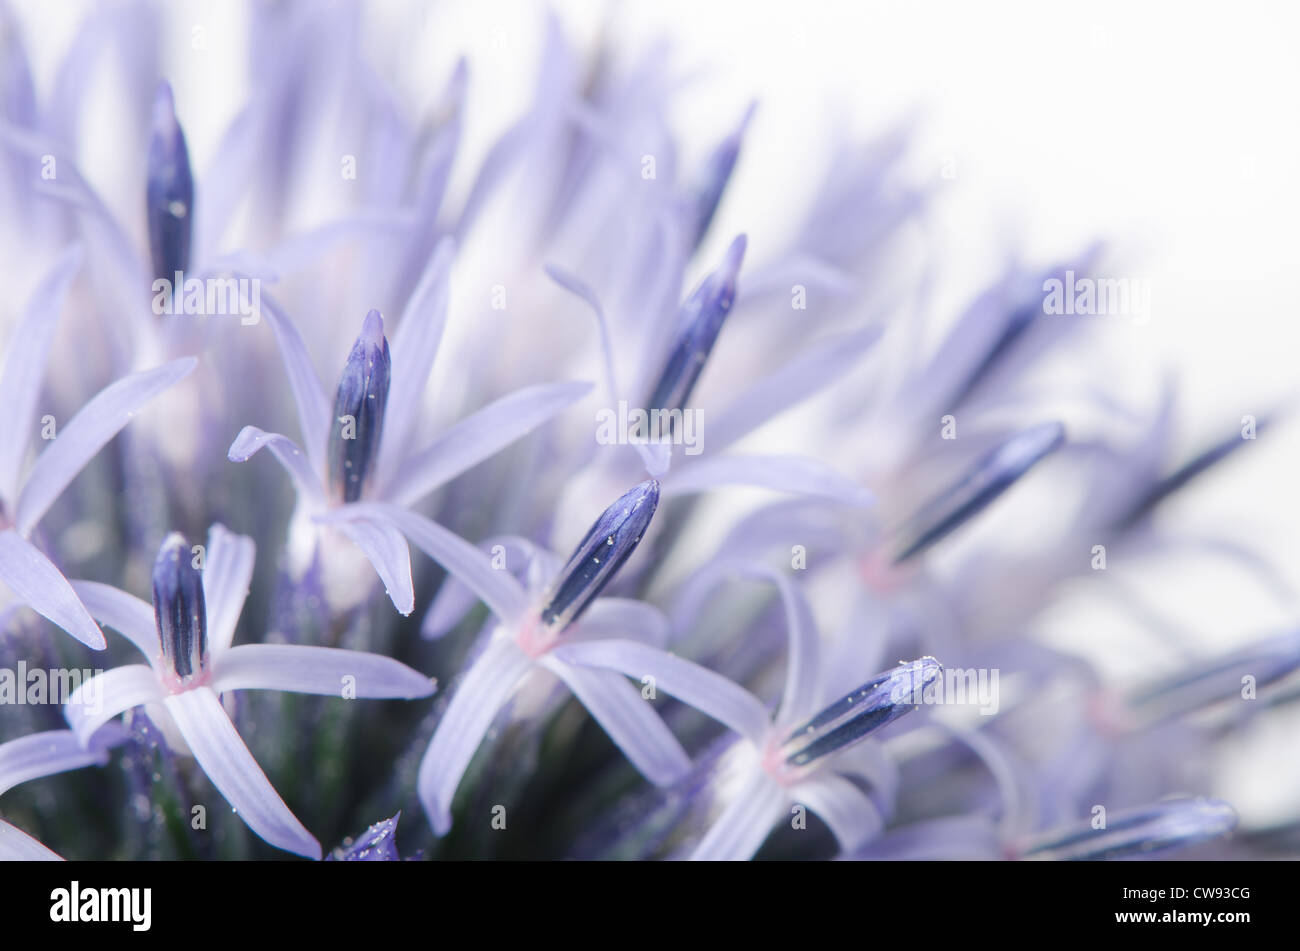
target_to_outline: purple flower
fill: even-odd
[[[921,703],[923,690],[942,672],[938,662],[928,657],[886,671],[828,706],[821,707],[823,680],[815,624],[804,594],[779,572],[741,565],[739,571],[767,578],[776,585],[784,607],[789,643],[785,688],[780,707],[773,716],[761,700],[725,677],[689,661],[629,640],[606,640],[577,643],[560,647],[555,654],[568,663],[619,672],[637,679],[651,678],[657,688],[721,722],[741,738],[721,755],[714,784],[723,810],[689,855],[692,859],[741,860],[750,858],[793,805],[803,805],[830,826],[843,852],[858,849],[880,832],[885,822],[879,806],[853,780],[887,791],[897,782],[877,749],[860,741]]]
[[[289,544],[296,574],[300,576],[320,552],[327,561],[339,558],[334,532],[339,532],[365,553],[400,613],[409,614],[415,606],[408,550],[394,521],[383,514],[389,508],[412,506],[444,484],[540,426],[588,392],[590,384],[570,382],[525,387],[498,400],[457,423],[421,450],[412,449],[422,394],[439,345],[446,316],[448,276],[453,252],[449,241],[440,246],[406,308],[391,347],[391,382],[387,371],[389,347],[378,312],[370,311],[340,380],[334,407],[354,410],[331,418],[329,404],[297,329],[274,303],[263,297],[264,313],[273,328],[298,411],[303,449],[285,436],[245,425],[229,448],[229,459],[240,463],[267,447],[285,468],[297,489],[299,504]],[[355,584],[339,579],[337,585],[327,580],[326,591],[343,605],[361,600]],[[338,574],[356,574],[345,565]],[[368,508],[362,502],[384,504]]]
[[[597,596],[640,542],[658,502],[658,484],[649,479],[623,495],[604,511],[562,567],[553,556],[535,555],[543,570],[554,569],[548,584],[535,572],[527,589],[505,571],[497,569],[480,550],[427,519],[391,506],[380,506],[416,546],[437,561],[485,602],[497,620],[490,626],[484,649],[464,674],[420,764],[418,793],[436,834],[443,835],[451,828],[451,800],[474,754],[501,709],[524,688],[526,679],[541,669],[562,680],[641,773],[659,786],[678,780],[690,767],[687,755],[648,702],[620,675],[571,664],[561,659],[559,647],[581,640],[596,643],[614,634],[662,642],[668,627],[659,612],[640,602]]]
[[[734,485],[752,486],[826,499],[857,508],[871,505],[872,493],[819,460],[801,456],[722,455],[724,450],[775,416],[809,396],[839,375],[879,337],[879,329],[871,328],[811,348],[769,376],[744,389],[724,406],[716,423],[710,422],[695,448],[674,454],[672,441],[661,426],[659,442],[644,437],[632,443],[646,472],[662,481],[665,495],[693,494]],[[546,268],[552,279],[588,304],[595,315],[600,331],[610,409],[624,404],[666,414],[697,410],[687,405],[726,319],[736,301],[738,276],[747,243],[742,234],[732,241],[721,267],[705,278],[683,302],[676,317],[676,335],[661,362],[654,362],[653,348],[638,351],[647,395],[643,400],[634,391],[623,391],[616,377],[614,345],[605,312],[594,290],[576,277],[554,266]],[[627,469],[616,464],[593,473],[600,482],[627,478]],[[582,480],[575,495],[588,495],[590,482]],[[683,457],[668,471],[673,455]]]
[[[321,858],[321,847],[280,798],[238,734],[220,699],[221,694],[240,689],[271,689],[327,696],[412,699],[433,694],[432,680],[394,660],[374,654],[323,647],[264,644],[230,646],[253,572],[255,552],[252,540],[214,524],[201,556],[178,534],[167,536],[155,564],[153,606],[111,586],[85,580],[72,585],[93,615],[128,638],[143,653],[150,664],[118,667],[85,682],[64,704],[65,718],[84,743],[105,723],[126,710],[142,706],[175,752],[194,756],[211,781],[251,829],[270,844],[306,857]]]

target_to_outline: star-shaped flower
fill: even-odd
[[[450,427],[423,449],[412,449],[423,391],[440,342],[447,312],[447,283],[453,246],[442,242],[406,308],[390,349],[379,312],[368,313],[339,380],[332,412],[297,328],[264,294],[263,310],[275,334],[298,411],[303,449],[287,437],[246,425],[229,448],[229,458],[240,463],[267,447],[288,471],[298,493],[299,503],[289,545],[298,573],[306,571],[325,541],[324,558],[338,557],[332,542],[335,529],[352,541],[371,562],[400,613],[410,614],[414,604],[408,549],[398,529],[357,503],[368,502],[408,507],[552,418],[591,389],[587,382],[566,382],[525,387],[499,399]],[[361,595],[340,585],[325,585],[342,604],[355,603]],[[328,526],[318,523],[329,512]]]
[[[784,695],[775,716],[760,699],[732,681],[698,664],[633,641],[616,639],[568,644],[556,649],[556,657],[569,664],[625,674],[641,681],[651,677],[657,688],[719,721],[741,737],[721,755],[716,782],[725,807],[690,855],[692,859],[743,860],[751,857],[794,804],[803,805],[828,824],[843,851],[858,849],[883,828],[881,809],[852,779],[877,787],[890,783],[890,773],[879,761],[878,750],[858,745],[873,732],[915,708],[943,668],[930,656],[887,670],[823,709],[820,699],[824,674],[819,662],[817,636],[811,612],[801,592],[781,574],[756,567],[751,570],[774,581],[782,598],[790,641]]]
[[[412,699],[431,695],[436,687],[429,678],[395,660],[364,652],[312,646],[264,644],[230,646],[253,572],[255,552],[252,540],[213,525],[199,570],[199,556],[178,533],[164,540],[153,570],[153,606],[111,586],[89,581],[73,582],[74,589],[95,616],[133,641],[150,663],[115,668],[87,681],[67,700],[63,713],[84,743],[105,723],[127,710],[141,705],[175,752],[193,755],[212,782],[251,829],[270,844],[306,857],[321,858],[321,848],[278,795],[252,756],[223,707],[220,694],[239,689],[270,689],[322,695]]]
[[[495,616],[483,650],[464,675],[433,736],[419,769],[419,795],[437,835],[451,829],[451,801],[466,769],[499,712],[538,670],[548,671],[568,687],[643,775],[660,786],[678,780],[689,769],[689,758],[651,706],[621,675],[565,663],[556,651],[561,645],[581,640],[631,635],[662,643],[667,633],[666,619],[650,606],[635,600],[597,597],[638,545],[657,507],[660,487],[652,479],[635,486],[606,509],[558,572],[551,569],[559,562],[541,552],[527,588],[506,571],[495,568],[484,552],[428,519],[392,505],[365,505],[374,516],[401,528],[410,541],[445,567],[457,580],[483,599]]]

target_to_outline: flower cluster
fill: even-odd
[[[1167,388],[1154,409],[1111,388],[1107,327],[1045,309],[1045,289],[1106,267],[1100,246],[1049,264],[1012,263],[953,315],[932,314],[936,256],[923,240],[937,190],[909,170],[909,130],[837,144],[800,219],[778,234],[750,230],[735,170],[765,158],[745,145],[762,112],[741,103],[715,142],[677,142],[670,124],[683,79],[660,49],[587,61],[548,19],[530,104],[478,162],[464,147],[474,86],[494,81],[460,61],[438,91],[407,89],[364,52],[349,3],[249,3],[250,92],[201,169],[187,137],[212,122],[178,82],[186,52],[168,47],[154,6],[129,0],[93,7],[48,87],[34,80],[21,21],[0,1],[0,232],[9,305],[0,310],[0,784],[0,858],[469,857],[696,858],[1113,858],[1197,847],[1205,854],[1265,855],[1281,837],[1255,822],[1242,835],[1213,762],[1261,717],[1284,717],[1296,696],[1300,633],[1233,631],[1199,648],[1145,612],[1147,674],[1116,676],[1082,646],[1044,637],[1042,619],[1080,586],[1131,609],[1143,564],[1190,554],[1240,565],[1287,611],[1293,602],[1271,568],[1229,539],[1170,531],[1165,504],[1272,424],[1267,412],[1188,461],[1172,458],[1175,394]],[[123,90],[110,141],[89,140],[85,120],[107,75]],[[32,702],[18,665],[66,686]]]

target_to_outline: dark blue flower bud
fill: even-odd
[[[729,247],[722,267],[705,278],[682,306],[679,319],[679,331],[660,377],[652,390],[646,410],[683,410],[702,371],[735,298],[737,275],[746,249],[746,237],[742,235],[736,238]]]
[[[330,479],[333,490],[345,503],[359,500],[378,454],[390,381],[391,362],[388,342],[384,334],[382,317],[376,309],[366,315],[362,330],[349,355],[339,382],[331,424],[329,450]]]
[[[194,565],[190,545],[180,533],[172,533],[163,541],[154,565],[152,577],[153,602],[157,629],[164,662],[182,683],[189,681],[205,669],[207,660],[206,610],[201,572]]]
[[[735,167],[746,128],[756,107],[751,103],[736,129],[721,142],[707,160],[701,180],[693,191],[692,198],[694,215],[692,247],[698,247],[705,237],[712,222]]]
[[[1094,828],[1093,819],[1065,832],[1049,833],[1038,838],[1025,852],[1026,856],[1057,860],[1103,860],[1146,855],[1170,849],[1185,847],[1227,834],[1237,825],[1237,814],[1227,802],[1209,798],[1182,798],[1169,800],[1110,816],[1102,828]]]
[[[897,564],[918,554],[946,536],[990,504],[1038,462],[1063,444],[1065,436],[1064,427],[1055,421],[1032,426],[1012,436],[974,465],[957,483],[923,506],[898,533],[902,540],[893,561]]]
[[[1251,442],[1237,432],[1227,438],[1203,451],[1149,488],[1116,522],[1116,528],[1129,529],[1149,514],[1166,499],[1230,456],[1237,450]],[[1272,417],[1262,417],[1256,425],[1255,432],[1257,436],[1271,427]]]
[[[833,703],[791,732],[782,747],[786,763],[792,767],[803,767],[821,757],[843,750],[916,708],[924,700],[924,690],[941,676],[943,668],[935,658],[927,656],[884,672]]]
[[[542,623],[557,633],[574,622],[609,582],[640,542],[655,512],[659,497],[659,483],[648,479],[638,485],[609,506],[591,528],[559,573],[546,598],[540,613]]]
[[[173,284],[173,293],[180,294],[181,288],[174,285],[176,274],[189,268],[194,202],[193,183],[186,141],[176,115],[171,86],[165,81],[159,85],[153,107],[151,136],[147,161],[147,222],[154,279],[164,279]]]

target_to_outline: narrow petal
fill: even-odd
[[[107,751],[102,748],[87,749],[70,730],[52,730],[28,735],[0,744],[0,794],[24,782],[92,765],[102,765],[108,761]]]
[[[807,457],[777,456],[724,455],[719,457],[709,457],[686,463],[665,477],[663,488],[665,495],[677,495],[708,491],[732,485],[747,485],[796,494],[830,499],[855,507],[867,507],[874,501],[871,493],[862,486],[820,462]]]
[[[336,511],[342,517],[333,524],[360,548],[375,569],[396,609],[403,615],[408,615],[414,610],[414,591],[411,573],[409,548],[402,532],[388,521],[367,517],[362,513],[351,511],[356,505],[347,505]]]
[[[15,523],[18,531],[26,537],[64,489],[99,450],[123,428],[143,406],[191,372],[196,364],[195,358],[187,357],[150,370],[132,374],[106,387],[83,406],[39,456],[26,479],[18,501]]]
[[[76,580],[70,582],[73,590],[90,615],[101,623],[116,630],[131,641],[151,663],[162,655],[158,637],[155,613],[151,604],[112,586],[97,582]]]
[[[80,742],[85,745],[100,727],[127,710],[163,699],[164,692],[153,668],[143,665],[128,665],[111,669],[95,676],[81,684],[64,703],[63,716]]]
[[[788,636],[787,665],[785,687],[777,718],[780,722],[812,712],[820,701],[818,674],[820,667],[818,656],[818,635],[811,608],[803,591],[781,572],[761,567],[751,567],[750,572],[768,578],[776,587],[782,603]]]
[[[39,550],[13,530],[0,532],[0,583],[7,585],[19,600],[66,631],[81,642],[97,651],[107,646],[103,634],[64,576]]]
[[[731,801],[698,844],[690,857],[693,861],[748,861],[758,851],[776,823],[783,818],[787,801],[786,793],[764,770],[755,769],[747,782]]]
[[[427,448],[406,458],[394,473],[390,484],[379,491],[383,497],[400,505],[411,505],[452,479],[495,454],[550,420],[589,392],[592,384],[582,382],[564,382],[526,387],[499,399],[455,424],[443,433]]]
[[[290,319],[268,295],[261,296],[261,312],[271,326],[277,342],[298,413],[302,442],[314,472],[325,472],[325,449],[329,426],[330,403],[316,373],[302,337]]]
[[[871,326],[861,330],[835,335],[815,343],[774,372],[748,386],[729,402],[727,408],[708,426],[708,447],[710,452],[716,454],[783,412],[819,392],[853,368],[881,335],[883,327]]]
[[[62,857],[50,850],[35,839],[9,823],[0,820],[0,862],[15,861],[62,861]]]
[[[522,616],[527,606],[527,596],[522,586],[506,572],[494,569],[489,558],[470,543],[431,520],[398,506],[379,503],[360,503],[344,507],[320,517],[321,521],[329,523],[350,517],[353,512],[398,528],[414,545],[436,561],[483,600],[490,610],[505,623],[512,623]]]
[[[40,393],[49,351],[71,283],[82,263],[84,254],[80,245],[74,245],[63,252],[49,272],[33,292],[19,321],[9,334],[10,342],[0,374],[0,406],[6,407],[7,437],[0,441],[0,500],[12,503],[17,495],[21,473],[32,434],[36,404]]]
[[[348,698],[386,698],[413,699],[432,695],[436,684],[428,677],[398,661],[372,653],[334,648],[275,644],[249,644],[228,649],[214,661],[212,687],[219,693],[243,689],[268,689]]]
[[[871,799],[847,779],[834,775],[816,776],[798,784],[794,791],[796,798],[830,827],[843,852],[851,852],[865,845],[883,830],[883,819]]]
[[[212,782],[251,830],[273,846],[313,859],[320,859],[322,852],[319,844],[290,811],[254,759],[230,720],[215,693],[210,688],[200,687],[167,697],[164,703],[199,764]]]
[[[627,598],[603,597],[594,601],[581,620],[565,637],[577,640],[610,639],[618,638],[635,640],[662,649],[669,639],[669,623],[667,617],[657,608],[645,602]]]
[[[997,860],[1005,857],[997,830],[992,821],[985,815],[961,815],[921,821],[893,829],[850,857],[862,860],[941,861],[968,860]]]
[[[642,775],[657,786],[668,786],[684,777],[690,768],[690,759],[648,700],[621,673],[568,664],[548,654],[539,662],[563,681]]]
[[[510,535],[497,535],[484,540],[477,546],[480,551],[491,554],[493,569],[507,571],[514,577],[531,577],[538,571],[545,580],[551,578],[559,567],[558,560],[549,552],[522,536]],[[429,639],[439,639],[452,630],[478,602],[479,596],[449,573],[433,599],[422,622],[421,635]],[[499,549],[505,562],[498,568],[495,549]],[[543,562],[550,570],[538,566]]]
[[[617,381],[611,336],[607,320],[598,298],[592,288],[574,276],[553,265],[547,265],[544,269],[549,277],[562,287],[582,299],[591,309],[597,321],[608,397],[611,406],[617,405],[622,392]]]
[[[228,450],[228,460],[235,462],[244,462],[262,449],[269,448],[291,478],[298,493],[317,504],[323,503],[325,496],[321,477],[306,454],[289,438],[279,434],[266,432],[251,425],[242,429]]]
[[[209,649],[216,655],[230,646],[241,613],[248,594],[256,556],[255,544],[251,538],[233,533],[220,524],[214,524],[209,531],[203,580],[204,593],[206,604]]]
[[[444,239],[430,258],[418,284],[409,299],[391,341],[392,369],[384,441],[380,447],[376,473],[377,485],[386,484],[408,451],[409,441],[414,435],[415,422],[424,403],[423,394],[439,348],[446,320],[449,294],[449,272],[455,249],[451,239]]]
[[[628,640],[603,640],[566,644],[553,651],[554,656],[567,663],[613,670],[640,681],[653,676],[655,687],[713,718],[744,737],[757,742],[763,739],[771,722],[767,710],[757,698],[730,680],[697,664],[649,646]]]
[[[510,638],[498,637],[493,639],[464,676],[440,721],[421,763],[418,778],[419,797],[436,835],[445,835],[451,828],[451,803],[464,773],[496,716],[514,692],[518,683],[532,668],[532,661]]]

